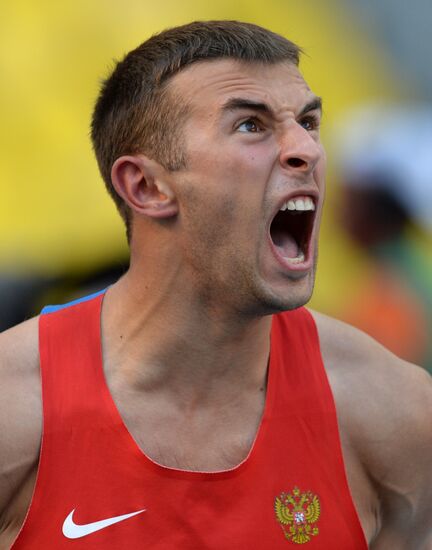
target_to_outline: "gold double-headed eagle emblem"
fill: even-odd
[[[318,497],[309,491],[302,493],[298,487],[294,487],[292,494],[282,493],[275,499],[274,505],[277,521],[280,523],[286,539],[297,544],[303,544],[309,542],[312,537],[319,534],[319,530],[316,524],[320,516],[320,503]]]

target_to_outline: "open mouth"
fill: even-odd
[[[309,256],[309,250],[315,215],[315,202],[310,196],[302,196],[288,200],[281,208],[272,221],[270,228],[270,236],[274,246],[278,254],[291,264],[300,264],[306,261]]]

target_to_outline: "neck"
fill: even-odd
[[[271,317],[247,318],[198,296],[193,284],[187,285],[180,274],[171,269],[171,276],[160,277],[142,269],[134,271],[133,265],[129,272],[115,285],[108,290],[103,306],[102,327],[105,368],[114,376],[127,378],[128,383],[139,389],[151,391],[163,388],[184,401],[197,403],[229,398],[230,393],[234,397],[240,388],[246,390],[263,388],[265,384],[269,351]]]

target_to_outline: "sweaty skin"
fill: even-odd
[[[173,173],[143,154],[118,158],[112,169],[113,183],[134,212],[129,272],[107,291],[102,310],[102,331],[104,368],[109,388],[127,426],[145,453],[158,463],[181,469],[215,471],[234,467],[246,457],[252,445],[264,408],[271,314],[307,303],[312,291],[316,264],[318,227],[323,201],[325,156],[319,139],[320,110],[315,97],[294,65],[282,63],[274,65],[248,64],[227,60],[195,63],[172,78],[169,90],[184,101],[189,108],[183,129],[186,166]],[[422,550],[430,547],[432,494],[432,383],[425,371],[400,361],[366,335],[338,321],[313,312],[318,328],[324,363],[335,398],[344,457],[351,491],[367,540],[373,550]],[[37,318],[0,334],[0,549],[9,548],[24,520],[34,486],[42,425],[38,349]],[[286,198],[301,195],[315,197],[317,211],[308,258],[300,267],[275,255],[269,240],[269,227],[274,216]]]

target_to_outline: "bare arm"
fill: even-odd
[[[394,356],[368,336],[349,326],[321,315],[314,313],[319,333],[324,360],[335,397],[342,438],[346,441],[364,470],[366,479],[376,497],[370,508],[376,508],[376,531],[371,539],[371,548],[378,550],[388,549],[397,550],[428,550],[432,533],[432,379],[423,369],[409,364]],[[362,492],[363,487],[355,487],[359,480],[354,478],[352,489],[354,495]]]
[[[40,446],[42,420],[38,349],[38,326],[37,319],[33,319],[0,334],[0,509],[0,549],[9,547],[21,526],[28,508],[34,485]]]

